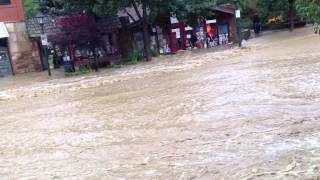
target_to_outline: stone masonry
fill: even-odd
[[[37,45],[37,43],[31,42],[28,37],[26,26],[24,22],[15,22],[13,23],[6,23],[6,26],[8,31],[10,35],[9,40],[9,50],[11,57],[11,61],[13,69],[14,74],[18,74],[37,71],[40,71],[42,66],[41,65],[41,60]]]

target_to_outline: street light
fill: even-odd
[[[45,15],[44,17],[42,13],[40,13],[36,15],[36,19],[39,25],[40,25],[41,31],[41,41],[43,49],[44,55],[44,59],[48,69],[48,74],[49,78],[51,76],[51,72],[48,56],[48,49],[47,45],[48,46],[47,42],[43,42],[45,41],[44,40],[46,41],[45,28],[44,30],[45,21],[44,23],[45,19]]]
[[[235,14],[236,18],[237,27],[238,41],[239,47],[242,47],[242,39],[241,35],[240,20],[241,16],[240,7],[240,0],[234,0],[236,6],[236,10]]]

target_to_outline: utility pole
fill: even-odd
[[[241,16],[240,5],[240,0],[235,0],[236,8],[235,16],[236,16],[237,32],[238,37],[238,41],[239,47],[242,47],[242,39],[241,35],[240,20]]]

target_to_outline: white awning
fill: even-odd
[[[5,25],[4,22],[0,22],[0,38],[8,38],[9,36],[9,34]]]

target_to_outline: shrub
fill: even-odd
[[[273,16],[275,17],[271,17],[268,19],[268,23],[269,25],[278,24],[282,23],[284,20],[283,21],[283,16]]]
[[[139,53],[136,51],[132,51],[130,54],[130,63],[133,64],[137,64],[139,59]]]
[[[158,57],[159,56],[159,52],[157,48],[153,48],[152,51],[152,56],[154,57]]]
[[[246,19],[242,19],[240,25],[240,26],[242,30],[245,29],[252,29],[253,28],[253,24],[251,19],[249,18],[244,18]]]
[[[80,65],[79,68],[79,73],[82,74],[86,74],[91,72],[91,68],[89,64],[82,64],[84,65]]]
[[[138,52],[138,61],[143,61],[145,56],[144,55],[144,50],[142,50]]]

